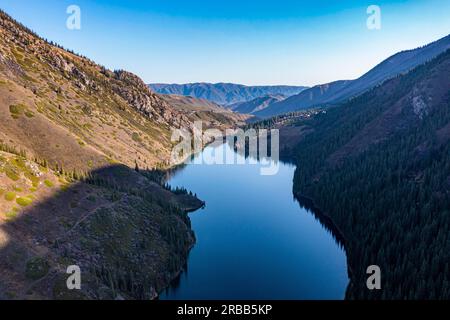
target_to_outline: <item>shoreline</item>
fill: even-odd
[[[181,275],[184,272],[186,264],[188,263],[188,259],[191,251],[197,243],[194,230],[190,227],[191,230],[194,234],[194,240],[190,247],[187,250],[186,256],[184,257],[183,258],[184,262],[181,268],[172,276],[171,275],[171,279],[168,284],[168,285],[161,289],[160,292],[156,292],[156,296],[153,297],[152,300],[159,300],[159,298],[161,294],[172,286],[174,281],[176,281]],[[186,208],[182,210],[187,214],[192,213],[204,208],[206,206],[206,202],[201,200],[198,200],[202,203],[198,207]]]
[[[332,236],[336,242],[344,251],[346,258],[348,282],[342,299],[346,300],[348,290],[353,284],[353,279],[354,275],[352,267],[350,263],[349,255],[347,250],[348,242],[344,234],[334,222],[330,215],[320,209],[313,199],[299,192],[293,192],[294,197],[300,206],[308,210],[318,221]],[[159,300],[160,296],[176,282],[182,274],[188,261],[190,252],[196,244],[196,238],[188,251],[183,265],[178,272],[174,274],[169,284],[159,291],[154,299],[155,300]],[[195,208],[184,209],[186,213],[191,213],[202,209],[206,204],[206,202],[199,200],[203,203]]]
[[[354,276],[353,269],[350,262],[349,255],[347,249],[347,244],[348,242],[344,234],[334,222],[330,215],[323,211],[320,207],[316,205],[315,200],[299,192],[295,193],[294,191],[294,197],[296,198],[300,205],[309,210],[320,222],[333,236],[336,240],[343,248],[346,256],[347,264],[347,271],[349,279],[349,282],[347,286],[345,295],[343,300],[347,300],[347,293],[349,289],[353,284]]]

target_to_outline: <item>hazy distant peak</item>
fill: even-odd
[[[176,84],[164,84],[158,83],[149,85],[151,89],[159,93],[166,94],[174,94],[188,96],[205,99],[221,105],[230,105],[236,103],[251,101],[253,99],[269,95],[282,95],[288,97],[299,93],[306,89],[306,87],[300,86],[289,86],[285,85],[273,86],[248,86],[240,84],[226,83],[198,83]]]

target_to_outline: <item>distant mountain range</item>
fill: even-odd
[[[352,97],[357,96],[389,79],[406,72],[434,58],[445,51],[450,48],[450,35],[443,38],[428,45],[419,48],[398,53],[390,57],[356,80],[344,80],[316,86],[309,89],[305,90],[298,94],[290,97],[283,101],[274,103],[265,109],[255,113],[256,116],[264,118],[270,117],[279,114],[305,109],[316,106],[326,104],[334,104],[342,102]]]
[[[224,106],[228,106],[232,104],[243,102],[247,102],[260,97],[271,95],[281,95],[288,97],[298,94],[308,88],[303,86],[247,86],[239,84],[225,83],[219,83],[215,84],[207,83],[191,83],[187,84],[149,84],[149,87],[157,93],[166,94],[172,94],[195,97],[208,100]]]

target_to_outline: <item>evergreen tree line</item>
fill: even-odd
[[[352,278],[346,295],[350,299],[450,299],[450,142],[438,138],[437,131],[450,123],[450,91],[445,103],[431,110],[427,116],[390,134],[384,141],[368,146],[364,152],[354,154],[333,163],[329,157],[345,145],[364,127],[407,94],[420,81],[427,78],[429,71],[440,64],[448,63],[450,56],[448,52],[433,61],[403,76],[392,80],[389,85],[395,85],[395,90],[385,95],[383,87],[377,88],[339,107],[328,110],[327,114],[320,114],[309,121],[300,121],[297,125],[308,125],[314,128],[314,132],[306,137],[292,152],[298,167],[294,179],[294,192],[310,197],[323,212],[329,215],[344,235],[349,264],[352,271]],[[366,270],[369,265],[379,265],[382,273],[382,290],[369,291],[366,285],[367,275]],[[412,107],[404,108],[401,116],[406,119],[411,116]]]

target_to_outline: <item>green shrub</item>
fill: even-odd
[[[16,213],[18,212],[9,211],[11,212],[7,212],[5,215],[6,219],[9,221],[15,220],[16,219],[18,214]]]
[[[13,115],[18,115],[16,116],[23,114],[26,109],[26,106],[22,104],[18,104],[14,105],[10,105],[9,110],[10,108],[10,113]]]
[[[34,113],[31,111],[26,111],[25,114],[26,117],[29,118],[33,118],[34,117]]]
[[[47,187],[51,188],[55,185],[54,184],[53,182],[49,180],[45,180],[44,183]]]
[[[17,204],[18,204],[23,207],[25,207],[31,205],[33,201],[34,200],[29,197],[20,197],[16,199]]]
[[[18,181],[20,177],[19,176],[19,175],[14,169],[10,167],[6,167],[5,170],[5,174],[6,172],[7,177],[14,181]]]
[[[7,219],[8,220],[12,220],[16,219],[18,214],[17,213],[16,211],[9,211],[11,212],[7,212],[5,215],[5,216]]]
[[[44,102],[40,101],[36,103],[37,109],[37,110],[39,113],[43,113],[44,109],[45,111],[46,106]]]
[[[16,193],[12,192],[7,192],[5,195],[5,200],[10,201],[14,201],[16,198]]]
[[[134,132],[132,135],[132,139],[137,142],[141,142],[142,140],[137,132]]]
[[[17,157],[12,160],[12,164],[17,167],[24,169],[26,169],[26,159],[21,157]]]

